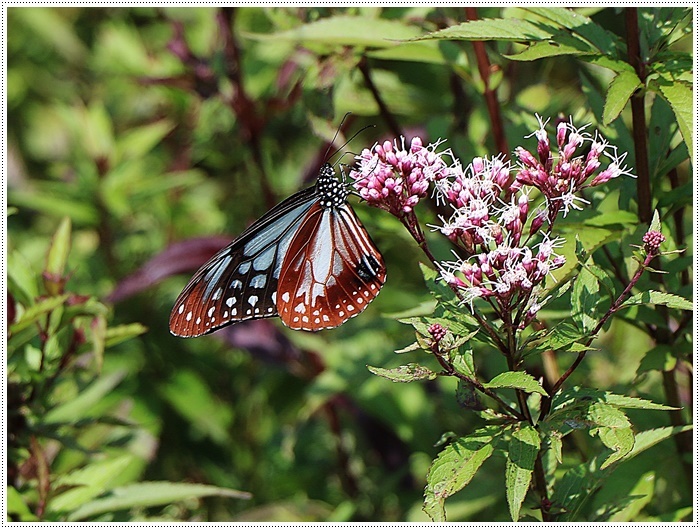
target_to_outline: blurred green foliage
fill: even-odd
[[[369,521],[427,521],[421,509],[427,470],[444,432],[470,433],[484,421],[457,406],[454,381],[440,378],[426,383],[393,384],[368,372],[366,365],[392,367],[403,363],[392,353],[415,340],[411,328],[396,322],[394,317],[426,314],[433,308],[418,265],[421,254],[396,220],[361,205],[355,207],[387,261],[388,283],[367,311],[338,329],[314,334],[268,329],[291,356],[276,360],[210,337],[184,341],[169,335],[166,318],[187,277],[179,275],[144,284],[141,293],[113,304],[104,301],[120,283],[174,242],[196,236],[240,233],[252,220],[312,178],[344,113],[353,111],[348,134],[369,123],[378,129],[362,133],[346,149],[355,153],[377,140],[395,136],[375,93],[406,132],[434,141],[442,136],[464,161],[496,150],[471,43],[455,40],[425,40],[396,43],[464,21],[461,8],[416,6],[353,8],[11,7],[7,9],[7,154],[8,204],[17,209],[8,218],[8,277],[12,318],[8,371],[11,486],[8,490],[8,515],[12,520]],[[577,122],[591,122],[622,148],[632,151],[628,109],[604,123],[605,92],[615,74],[606,67],[563,55],[530,62],[509,61],[503,56],[525,51],[519,42],[497,41],[490,47],[507,142],[512,150],[533,127],[535,111],[544,116],[572,115]],[[634,391],[657,402],[668,402],[662,387],[671,371],[679,381],[682,406],[689,400],[689,349],[657,350],[639,322],[661,316],[642,306],[613,323],[572,379],[626,394]],[[601,489],[617,496],[643,495],[646,500],[624,520],[677,520],[689,516],[691,485],[678,477],[684,462],[669,440],[616,469]],[[649,109],[656,140],[650,142],[654,195],[671,248],[688,246],[691,199],[686,149],[674,121],[679,109],[657,97]],[[509,521],[501,484],[504,461],[492,457],[480,472],[478,484],[446,502],[449,520]],[[609,222],[634,202],[634,182],[619,182],[595,196]],[[690,297],[690,253],[663,262],[670,291]],[[613,34],[625,34],[618,9],[579,9]],[[636,220],[622,216],[614,258],[630,257]],[[500,355],[474,353],[480,372],[491,378],[505,369]],[[530,19],[538,15],[513,8],[482,8],[479,16]],[[666,414],[633,414],[635,427],[644,430],[668,425]],[[449,244],[429,233],[436,255],[449,258]],[[601,444],[581,436],[576,449],[595,454]],[[69,356],[70,338],[78,331],[86,339]],[[686,37],[670,45],[684,54],[691,45]],[[184,483],[210,485],[211,489],[172,489]],[[419,214],[432,223],[435,215],[426,206]],[[532,369],[542,377],[544,369],[536,358]],[[649,29],[655,17],[640,11]],[[591,507],[586,519],[604,515]],[[247,500],[231,489],[253,493]]]

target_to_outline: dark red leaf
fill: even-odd
[[[175,243],[162,252],[151,259],[134,273],[121,281],[116,287],[112,293],[107,296],[106,301],[114,303],[128,298],[153,286],[164,279],[173,275],[186,272],[190,273],[195,271],[200,267],[219,250],[231,242],[232,238],[225,236],[214,236],[210,237],[195,238]]]

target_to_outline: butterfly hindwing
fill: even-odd
[[[382,258],[359,220],[348,204],[327,209],[315,204],[300,226],[285,257],[278,287],[277,310],[283,322],[292,329],[316,330],[336,327],[362,312],[378,293],[386,279],[386,271]]]

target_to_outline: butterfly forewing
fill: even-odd
[[[299,227],[290,245],[284,260],[278,286],[277,309],[282,321],[292,329],[316,330],[336,327],[362,312],[378,293],[387,277],[383,260],[360,221],[350,207],[345,203],[340,206],[324,208],[318,203],[313,206]]]
[[[298,193],[279,204],[251,226],[240,236],[205,263],[190,281],[178,298],[170,315],[170,331],[177,336],[190,337],[202,335],[234,322],[249,319],[277,316],[276,300],[277,286],[285,254],[298,227],[309,210],[317,200],[314,188],[309,188]]]

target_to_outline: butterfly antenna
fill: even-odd
[[[344,148],[356,137],[361,133],[369,128],[374,128],[376,125],[368,125],[363,127],[352,135],[348,140],[329,156],[328,157],[328,152],[334,143],[339,131],[342,127],[343,123],[347,117],[351,113],[349,112],[345,114],[345,115],[334,138],[329,147],[326,153],[325,159],[327,160],[335,156]]]

